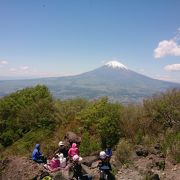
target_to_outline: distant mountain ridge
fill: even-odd
[[[135,72],[129,69],[122,64],[116,61],[111,61],[101,67],[91,71],[83,73],[79,75],[63,77],[45,78],[38,79],[18,80],[0,81],[0,97],[10,93],[23,88],[39,84],[43,84],[48,86],[54,97],[62,99],[67,99],[71,98],[80,97],[89,99],[93,99],[98,98],[104,96],[108,96],[110,100],[122,102],[122,103],[139,102],[145,98],[159,92],[162,92],[168,89],[175,88],[180,88],[180,84],[176,83],[167,82],[153,79]]]

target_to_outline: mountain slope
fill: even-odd
[[[102,96],[108,96],[111,100],[123,102],[123,103],[136,102],[140,101],[144,98],[150,96],[155,93],[164,91],[171,88],[180,88],[180,84],[162,81],[153,79],[137,73],[133,71],[128,69],[127,67],[120,63],[116,61],[112,61],[101,67],[96,69],[79,75],[73,76],[63,77],[47,78],[27,80],[2,81],[0,81],[0,95],[2,96],[16,90],[29,86],[33,86],[39,84],[44,84],[48,86],[55,97],[63,99],[79,97],[90,99],[98,98]]]

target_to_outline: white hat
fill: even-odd
[[[58,145],[60,146],[64,145],[64,144],[61,140]]]
[[[101,159],[105,159],[107,156],[105,152],[106,151],[101,151],[99,155]]]
[[[74,155],[72,159],[74,160],[72,161],[82,161],[82,157],[78,156],[79,155]]]
[[[78,161],[79,160],[79,156],[78,155],[74,155],[72,159],[74,160],[72,161]]]

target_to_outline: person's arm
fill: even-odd
[[[77,155],[79,155],[79,151],[77,147]]]
[[[109,157],[113,156],[112,155],[112,149],[110,149],[109,153]]]
[[[56,151],[55,149],[54,155],[55,155],[59,153],[59,147]]]
[[[68,154],[69,157],[71,157],[71,149],[69,149]]]

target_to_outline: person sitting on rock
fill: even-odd
[[[67,164],[66,161],[66,159],[62,153],[60,154],[58,154],[58,155],[60,162],[60,166],[61,168],[65,168]]]
[[[35,149],[33,151],[32,156],[32,160],[38,163],[46,163],[47,161],[46,157],[44,157],[40,151],[40,144],[36,144]]]
[[[109,161],[108,156],[107,156],[105,151],[101,151],[99,155],[100,163],[99,161],[98,167],[100,168],[104,167],[102,166],[109,168],[107,169],[112,170],[111,165]]]
[[[79,155],[79,151],[77,147],[77,144],[75,143],[73,143],[71,148],[70,148],[68,152],[68,156],[69,156],[71,160],[74,155]]]
[[[107,174],[108,178],[107,176],[108,180],[115,180],[115,178],[111,172],[110,171],[112,170],[111,165],[109,161],[109,157],[107,155],[105,151],[101,151],[99,155],[100,163],[99,161],[98,167],[100,171],[100,179],[104,179],[104,173]]]
[[[52,172],[54,172],[60,169],[60,162],[58,154],[56,155],[51,159],[53,160],[49,160],[49,162],[48,163],[44,165],[44,167]]]
[[[77,155],[74,155],[72,159],[73,161],[72,167],[71,168],[73,172],[73,177],[69,179],[71,179],[75,178],[77,180],[92,180],[92,176],[91,176],[87,174],[83,174],[82,169],[81,163],[82,159],[82,158]]]
[[[66,159],[68,156],[68,151],[63,142],[61,140],[58,144],[59,148],[58,149],[55,153],[55,154],[59,153],[57,154],[61,154],[61,152]]]

